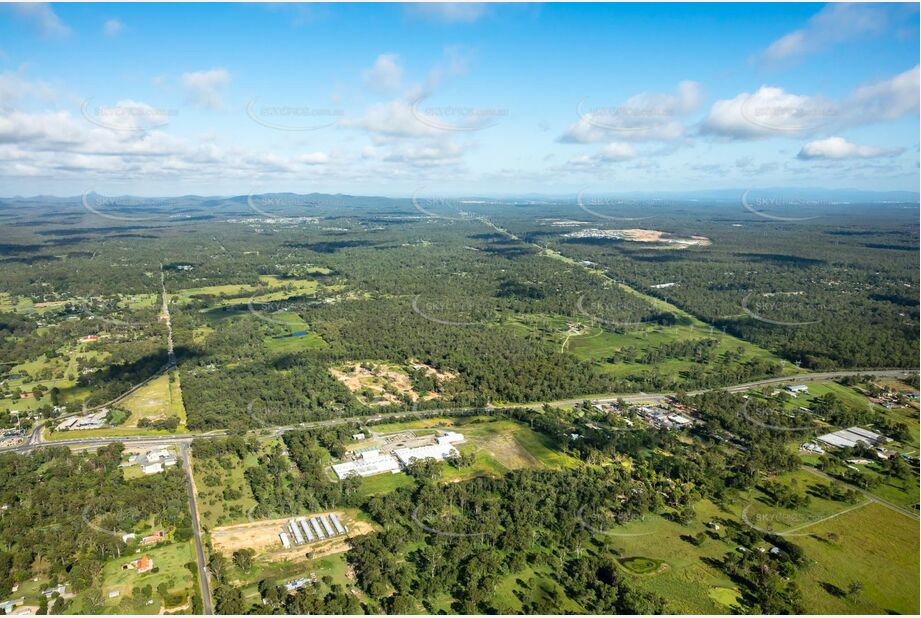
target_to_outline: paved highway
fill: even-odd
[[[2,448],[0,452],[13,452],[24,453],[47,446],[65,446],[75,448],[91,448],[115,442],[130,444],[172,445],[187,446],[195,439],[204,439],[224,436],[227,432],[220,430],[207,432],[164,436],[121,436],[63,439],[47,441],[43,438],[40,426],[35,428],[25,443],[18,446]],[[690,391],[689,395],[696,395],[715,390],[725,390],[731,392],[741,392],[769,385],[826,381],[854,375],[871,375],[877,377],[905,378],[916,370],[897,369],[871,370],[805,373],[750,382],[727,387]],[[390,419],[396,420],[419,415],[439,415],[468,412],[478,408],[464,408],[386,413],[348,417],[266,428],[270,431],[269,437],[276,437],[292,430],[375,420]],[[606,394],[546,402],[538,402],[522,404],[503,404],[486,408],[510,408],[539,409],[546,405],[557,407],[571,406],[587,400],[598,403],[611,402],[622,400],[630,403],[662,401],[675,396],[674,392],[660,393],[638,393]],[[257,435],[266,430],[258,430],[250,433]]]
[[[204,615],[210,615],[214,614],[210,588],[209,577],[201,533],[197,500],[197,493],[192,472],[191,461],[191,455],[188,443],[184,443],[180,448],[180,452],[188,479],[188,492],[194,539],[196,548],[198,568]]]

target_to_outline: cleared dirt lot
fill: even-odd
[[[406,395],[413,401],[417,401],[419,397],[413,389],[408,375],[399,368],[380,363],[357,363],[330,370],[333,376],[341,382],[366,405],[388,405],[400,402],[400,395]]]
[[[236,550],[247,548],[253,549],[258,556],[262,556],[271,561],[306,559],[308,551],[312,558],[342,552],[348,550],[348,538],[369,534],[373,530],[370,524],[356,520],[341,511],[334,511],[347,530],[347,534],[316,542],[292,547],[285,551],[278,537],[292,517],[311,517],[330,513],[306,514],[276,519],[258,521],[215,528],[210,535],[214,549],[228,557]]]

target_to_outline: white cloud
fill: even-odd
[[[812,17],[804,28],[792,32],[774,41],[761,55],[761,59],[768,62],[786,61],[825,50],[836,44],[864,37],[882,34],[886,29],[890,19],[891,8],[883,5],[848,3],[832,3],[826,5],[821,11]]]
[[[919,110],[919,89],[921,89],[921,72],[916,64],[914,68],[897,75],[893,78],[864,85],[856,89],[845,103],[846,111],[855,116],[872,120],[893,120],[909,114],[917,114]]]
[[[190,100],[197,105],[212,109],[220,109],[223,105],[223,91],[231,80],[230,73],[225,69],[211,69],[205,71],[189,72],[182,74],[182,83]]]
[[[609,143],[597,153],[579,155],[568,160],[558,171],[599,171],[608,168],[610,163],[618,163],[635,159],[639,154],[633,145],[621,142]]]
[[[763,86],[753,93],[741,93],[732,99],[715,101],[702,125],[702,132],[741,139],[767,137],[785,133],[796,134],[812,131],[831,123],[840,112],[837,103],[826,99],[789,93],[778,87]]]
[[[360,118],[344,120],[342,125],[346,127],[363,129],[375,135],[387,138],[407,138],[430,137],[438,134],[438,130],[432,126],[420,121],[419,111],[413,108],[412,104],[406,101],[397,99],[392,101],[374,104]]]
[[[328,153],[314,152],[286,155],[274,151],[262,152],[235,145],[221,146],[218,140],[193,140],[171,134],[159,129],[156,124],[170,110],[159,110],[143,102],[124,100],[110,107],[80,108],[87,118],[65,111],[30,111],[14,108],[15,99],[10,99],[0,117],[0,177],[74,179],[84,182],[120,182],[138,179],[167,179],[179,177],[202,181],[215,174],[249,180],[260,177],[309,178],[312,169],[325,174],[334,161]],[[42,85],[34,85],[18,75],[15,84],[23,86],[23,98],[41,99]],[[0,93],[11,77],[3,73],[0,77]]]
[[[399,90],[402,84],[403,76],[403,70],[399,63],[399,57],[395,54],[387,53],[378,56],[372,68],[364,71],[364,81],[367,86],[376,92],[387,93],[391,93]]]
[[[21,99],[29,97],[37,97],[45,99],[49,99],[55,95],[54,89],[42,82],[30,81],[22,73],[4,72],[0,74],[0,109],[8,108]]]
[[[98,105],[93,105],[87,100],[81,106],[81,113],[88,122],[101,127],[116,131],[140,132],[164,126],[177,114],[177,110],[159,109],[142,102],[126,99],[117,102],[114,106]]]
[[[611,143],[606,146],[598,153],[598,157],[604,161],[622,161],[635,158],[638,154],[635,148],[631,144],[623,143]]]
[[[123,22],[116,18],[112,18],[107,20],[103,25],[103,32],[108,36],[114,36],[120,33],[124,30],[125,26]]]
[[[780,87],[763,86],[753,93],[741,93],[734,98],[715,101],[701,127],[702,133],[740,139],[757,139],[780,135],[807,135],[824,129],[860,126],[899,118],[919,112],[919,66],[888,79],[861,86],[840,102],[822,97],[789,93]]]
[[[702,102],[703,95],[701,85],[692,81],[682,81],[677,85],[674,93],[643,93],[630,97],[624,104],[612,107],[592,107],[586,99],[580,102],[577,111],[581,119],[570,126],[557,141],[565,143],[593,143],[606,142],[613,138],[634,141],[673,141],[683,138],[687,130],[680,118],[697,110]]]
[[[826,139],[816,140],[808,143],[803,146],[797,157],[804,160],[821,159],[841,160],[848,159],[863,159],[896,156],[901,153],[902,149],[876,147],[872,146],[854,144],[840,137],[830,137]]]
[[[4,6],[22,20],[27,22],[43,36],[49,38],[62,38],[67,36],[71,33],[71,29],[63,23],[49,3],[13,3]]]
[[[440,23],[474,23],[489,13],[490,5],[483,3],[460,3],[438,2],[436,3],[414,3],[406,5],[405,10],[409,15]]]
[[[325,164],[330,162],[330,156],[326,153],[318,152],[304,154],[298,157],[298,160],[303,163],[310,165],[316,165]]]
[[[397,145],[381,159],[386,162],[408,164],[418,167],[438,167],[456,165],[460,163],[462,155],[467,149],[463,146],[450,140],[442,140],[440,141],[432,141],[420,144]]]

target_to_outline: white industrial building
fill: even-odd
[[[882,436],[869,430],[857,426],[826,434],[818,437],[817,440],[828,445],[841,448],[848,448],[853,447],[860,443],[873,446],[887,439]]]
[[[322,515],[318,517],[320,521],[328,536],[331,537],[335,536],[336,534],[328,520],[325,516]]]
[[[396,449],[393,453],[403,467],[410,465],[414,461],[419,461],[427,459],[441,460],[457,454],[457,451],[451,443],[438,443],[433,445],[411,448]]]
[[[310,522],[318,538],[321,539],[325,538],[325,534],[319,524],[316,517],[310,519]]]
[[[433,459],[440,460],[459,454],[453,445],[464,442],[464,436],[456,432],[448,431],[435,438],[435,443],[430,445],[397,449],[388,454],[381,454],[378,449],[370,449],[362,451],[356,454],[354,460],[332,465],[334,471],[339,479],[344,479],[354,474],[362,477],[380,474],[385,472],[396,473],[416,460]]]
[[[388,472],[395,473],[400,471],[400,466],[396,459],[390,455],[382,455],[378,450],[372,450],[361,453],[354,460],[332,465],[332,467],[339,479],[344,479],[353,474],[364,477]]]
[[[298,517],[288,520],[287,524],[278,535],[283,549],[289,549],[298,545],[310,544],[328,538],[332,538],[346,534],[347,530],[334,512],[307,517]]]
[[[301,527],[308,542],[314,542],[314,536],[312,530],[311,530],[306,517],[302,517],[297,520]]]
[[[398,459],[401,466],[405,467],[414,461],[420,461],[426,459],[430,459],[441,460],[459,454],[453,445],[464,441],[463,435],[455,432],[446,432],[445,434],[436,438],[436,443],[432,445],[410,448],[397,449],[393,451],[393,455]]]
[[[346,530],[339,520],[335,513],[329,513],[329,517],[335,527],[338,534],[345,534]]]
[[[299,545],[304,543],[304,538],[301,532],[300,526],[298,522],[294,519],[289,521],[289,527],[294,537],[295,543]]]

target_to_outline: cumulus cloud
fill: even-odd
[[[767,137],[782,133],[801,133],[814,130],[831,123],[840,112],[839,106],[833,101],[824,98],[792,94],[779,87],[763,86],[753,93],[741,93],[732,99],[715,101],[701,127],[704,133],[741,139]]]
[[[911,114],[917,114],[919,109],[919,66],[888,79],[860,86],[842,101],[835,101],[824,97],[792,94],[779,87],[763,86],[753,93],[741,93],[734,98],[716,101],[701,126],[702,133],[738,139],[757,139],[780,135],[806,135],[823,129],[860,126],[877,122],[893,120]]]
[[[414,3],[406,5],[405,9],[408,15],[435,22],[452,24],[457,23],[474,23],[489,13],[490,5],[482,3],[439,3]]]
[[[116,18],[112,18],[104,22],[103,27],[103,32],[108,36],[116,36],[124,30],[125,26],[123,22]]]
[[[182,82],[190,101],[197,105],[211,109],[220,109],[223,105],[223,96],[224,90],[231,80],[230,73],[225,69],[212,69],[204,71],[182,73]]]
[[[218,175],[248,179],[265,176],[292,177],[302,178],[308,176],[311,169],[335,164],[329,154],[321,152],[304,153],[287,156],[271,152],[262,152],[237,146],[220,146],[216,140],[190,140],[150,126],[168,112],[139,101],[123,100],[110,107],[81,108],[84,118],[67,111],[38,111],[17,109],[14,99],[9,101],[0,117],[0,177],[30,177],[77,178],[87,181],[122,181],[137,178],[171,178],[175,176],[203,179]],[[32,86],[22,76],[15,76],[17,84],[25,86],[22,92],[37,95],[28,97],[39,101],[43,86]],[[0,92],[4,82],[0,78]]]
[[[439,133],[437,129],[430,125],[420,121],[418,110],[414,109],[412,103],[398,99],[392,101],[377,103],[369,107],[363,116],[357,118],[347,119],[342,122],[343,127],[363,129],[369,132],[373,135],[385,138],[414,138],[435,136]]]
[[[403,68],[400,66],[397,54],[387,53],[378,56],[372,68],[365,71],[363,75],[365,84],[371,89],[376,92],[387,93],[391,93],[399,90],[402,84],[403,76]]]
[[[804,145],[796,157],[803,160],[822,159],[830,160],[863,159],[897,156],[903,150],[894,148],[886,148],[854,144],[841,137],[830,137],[826,139],[815,140]]]
[[[671,141],[680,139],[685,135],[686,127],[680,118],[698,109],[702,102],[703,97],[701,85],[692,81],[682,81],[677,85],[674,93],[642,93],[629,98],[621,105],[610,107],[593,107],[584,99],[577,108],[580,119],[569,127],[557,140],[563,143],[596,143],[609,141],[613,138],[634,141]]]
[[[12,3],[4,6],[20,19],[26,22],[42,35],[47,38],[62,38],[67,36],[71,33],[71,29],[63,23],[49,3]]]
[[[773,42],[760,56],[761,60],[771,63],[791,60],[822,51],[840,43],[865,37],[879,35],[886,31],[892,17],[893,7],[879,4],[832,3],[827,5],[809,20],[806,26],[787,34]]]

